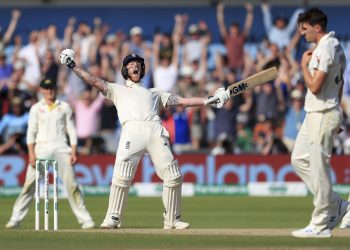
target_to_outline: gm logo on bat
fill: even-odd
[[[230,95],[239,93],[245,91],[248,87],[248,83],[244,82],[240,83],[239,85],[235,86],[234,85],[232,89],[230,89]]]

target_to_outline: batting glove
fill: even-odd
[[[72,69],[76,65],[74,61],[74,57],[75,53],[73,50],[69,49],[66,49],[62,51],[59,56],[61,64],[65,64],[70,68]]]
[[[222,88],[224,87],[217,89],[214,95],[218,100],[218,101],[212,104],[214,107],[218,108],[222,108],[226,102],[230,99],[230,96],[225,89],[226,88]]]

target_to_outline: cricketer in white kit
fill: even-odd
[[[10,221],[6,224],[6,228],[13,228],[18,227],[28,212],[29,208],[34,196],[35,188],[35,163],[36,159],[43,159],[56,160],[58,163],[58,174],[62,181],[67,191],[69,204],[78,221],[81,225],[82,229],[90,229],[96,226],[85,206],[84,202],[83,195],[76,181],[72,164],[77,161],[76,152],[77,138],[73,118],[73,113],[71,108],[68,103],[56,99],[56,84],[53,79],[46,78],[41,81],[40,86],[43,99],[32,106],[30,110],[27,134],[27,140],[29,159],[29,165],[27,169],[25,181],[23,188],[15,203]],[[68,134],[71,147],[67,144],[66,133]]]
[[[316,47],[304,53],[301,61],[301,65],[307,90],[305,101],[305,106],[306,116],[296,139],[291,159],[292,164],[296,172],[303,181],[314,196],[313,201],[314,209],[311,216],[311,220],[308,226],[304,228],[293,232],[292,236],[305,238],[312,237],[332,237],[331,230],[336,227],[343,217],[349,211],[350,207],[348,202],[340,198],[332,189],[330,159],[332,154],[333,142],[333,138],[338,132],[342,123],[342,112],[339,105],[342,94],[343,82],[343,72],[345,68],[345,56],[342,48],[339,42],[335,37],[334,32],[326,33],[327,17],[319,8],[312,8],[300,14],[298,20],[300,31],[305,38],[307,42],[316,43]]]
[[[189,98],[182,98],[176,95],[164,92],[158,89],[147,89],[142,86],[140,82],[145,73],[145,66],[143,58],[135,54],[131,54],[125,57],[123,61],[121,72],[126,81],[126,85],[111,83],[95,77],[88,72],[78,67],[73,60],[74,55],[74,51],[67,49],[61,52],[60,57],[61,63],[66,65],[70,68],[82,79],[88,84],[98,88],[105,97],[113,101],[117,109],[119,118],[122,125],[122,132],[117,153],[111,185],[108,210],[105,218],[100,227],[104,229],[116,229],[121,227],[123,213],[127,200],[129,188],[134,177],[140,159],[145,152],[149,153],[155,167],[157,175],[163,180],[163,189],[162,198],[165,211],[163,214],[164,220],[164,229],[186,229],[190,227],[189,223],[181,221],[181,196],[182,176],[179,168],[178,161],[174,159],[169,142],[169,134],[162,125],[160,115],[160,110],[168,106],[180,105],[183,106],[199,106],[204,105],[206,98],[195,97]],[[222,87],[216,91],[215,95],[219,98],[220,102],[214,105],[219,108],[230,98]]]

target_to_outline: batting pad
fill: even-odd
[[[134,166],[129,162],[119,162],[114,172],[112,183],[110,191],[109,201],[109,205],[105,221],[111,221],[111,220],[115,222],[117,220],[118,227],[120,227],[122,220],[123,212],[126,206],[127,199],[130,186],[131,182],[134,177],[136,169],[136,166]]]
[[[136,169],[137,166],[128,161],[126,162],[121,162],[117,163],[115,167],[113,176],[112,181],[113,184],[119,187],[130,187],[132,181],[135,175]]]
[[[178,162],[175,160],[169,165],[167,167],[164,173],[164,181],[162,197],[163,202],[165,210],[164,218],[168,224],[172,225],[176,220],[179,220],[181,213],[181,191],[182,177],[179,170]]]
[[[129,187],[119,187],[112,184],[111,186],[109,200],[109,205],[105,220],[107,222],[112,222],[110,221],[116,222],[117,220],[118,229],[121,225],[122,219],[124,208],[125,210],[128,195]]]

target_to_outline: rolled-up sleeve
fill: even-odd
[[[168,100],[171,94],[168,92],[166,92],[160,89],[156,88],[152,88],[151,91],[157,93],[158,96],[159,94],[161,105],[164,109],[167,105]]]
[[[116,85],[117,84],[111,83],[107,83],[108,85],[106,94],[104,95],[106,98],[112,100],[113,102],[116,97],[115,89]]]

